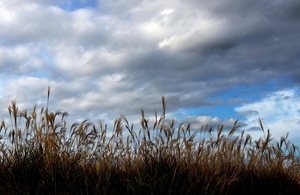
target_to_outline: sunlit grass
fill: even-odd
[[[150,123],[142,109],[141,116],[141,125],[139,129],[130,124],[124,115],[116,119],[113,129],[107,129],[107,125],[101,123],[95,124],[87,120],[73,124],[67,130],[65,118],[69,114],[59,111],[55,113],[48,111],[48,106],[39,110],[34,106],[32,111],[19,111],[15,101],[7,108],[11,119],[10,126],[1,121],[0,160],[0,194],[6,194],[300,194],[300,180],[299,171],[300,161],[298,148],[288,141],[288,136],[283,136],[279,142],[272,142],[270,131],[265,131],[260,120],[259,121],[264,136],[258,140],[252,140],[252,137],[241,130],[237,120],[230,131],[225,131],[221,125],[217,128],[217,133],[213,133],[211,128],[204,126],[198,130],[192,130],[189,124],[176,124],[174,120],[166,120],[165,116],[166,106],[164,96],[162,100],[163,112],[160,117],[154,112],[154,123]],[[208,135],[199,138],[204,132]],[[112,136],[106,135],[112,132]]]

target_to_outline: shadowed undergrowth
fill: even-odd
[[[260,120],[259,121],[264,136],[258,140],[252,140],[251,136],[240,130],[238,120],[234,124],[230,131],[224,131],[222,124],[218,127],[217,132],[212,132],[212,128],[205,126],[198,130],[192,130],[189,124],[176,124],[174,120],[167,120],[165,116],[166,106],[164,97],[162,97],[163,114],[159,117],[155,111],[153,124],[146,118],[143,109],[141,113],[141,125],[138,129],[129,123],[124,114],[114,121],[114,129],[109,129],[101,123],[95,124],[87,120],[80,123],[74,123],[67,130],[65,118],[69,114],[59,111],[54,113],[43,107],[38,111],[35,105],[32,111],[19,111],[15,101],[8,109],[11,120],[11,125],[7,126],[3,120],[1,124],[0,159],[0,194],[6,194],[146,194],[268,194],[300,194],[299,157],[299,149],[289,141],[287,135],[282,137],[279,142],[273,143],[269,130],[265,131]]]

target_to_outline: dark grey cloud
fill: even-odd
[[[263,130],[259,127],[252,127],[248,130],[251,131],[261,131]]]
[[[259,112],[258,112],[254,110],[247,110],[249,111],[245,111],[237,114],[239,115],[237,116],[241,116],[254,115],[259,115]]]
[[[191,128],[192,128],[195,130],[201,130],[199,129],[204,128],[208,125],[209,129],[211,127],[213,131],[216,131],[222,125],[224,126],[224,130],[228,131],[229,130],[232,128],[236,120],[234,119],[224,120],[222,119],[217,117],[213,118],[206,116],[200,116],[196,117],[188,116],[183,119],[182,120],[183,123],[187,124],[191,124]],[[237,123],[241,126],[239,127],[244,127],[245,125],[245,123],[243,122],[239,122]]]

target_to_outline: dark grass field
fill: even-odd
[[[212,128],[205,126],[198,130],[191,130],[190,124],[177,124],[173,121],[165,118],[166,106],[164,96],[162,99],[163,113],[159,118],[154,112],[154,123],[150,122],[141,111],[141,127],[135,127],[129,123],[124,115],[114,121],[114,129],[107,129],[106,125],[92,123],[86,120],[78,124],[74,123],[70,128],[66,128],[66,112],[48,112],[48,108],[42,108],[38,111],[35,105],[32,111],[19,111],[15,101],[8,109],[12,124],[8,125],[1,121],[0,160],[0,194],[129,194],[206,194],[235,194],[289,194],[300,194],[300,168],[299,149],[288,140],[288,136],[283,136],[279,142],[273,141],[269,130],[265,131],[260,120],[259,121],[264,136],[258,140],[253,140],[246,132],[241,130],[237,120],[230,131],[224,131],[223,126],[219,126],[216,133],[212,133]],[[106,134],[113,132],[112,137]]]

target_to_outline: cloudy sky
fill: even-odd
[[[0,117],[8,118],[7,106],[15,100],[21,109],[31,109],[34,104],[46,106],[47,88],[51,85],[50,110],[61,110],[69,112],[68,123],[89,119],[95,122],[99,120],[112,127],[114,119],[119,117],[122,112],[133,124],[140,120],[140,108],[144,109],[148,118],[153,117],[154,109],[161,111],[161,97],[165,95],[167,102],[167,116],[186,123],[191,123],[194,129],[208,124],[214,127],[221,123],[230,128],[237,118],[243,126],[241,127],[254,136],[263,136],[258,123],[259,116],[266,128],[270,128],[273,136],[278,138],[289,131],[292,141],[300,145],[300,95],[299,91],[300,75],[300,0],[227,0],[217,1],[195,0],[76,0],[0,0],[0,7]]]

